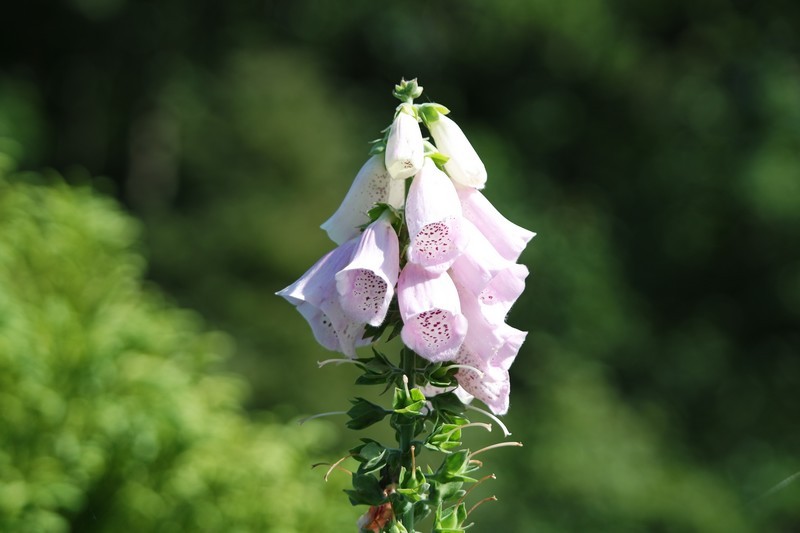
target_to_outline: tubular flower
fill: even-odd
[[[517,260],[527,244],[536,234],[513,223],[501,215],[493,205],[478,191],[470,187],[457,186],[456,190],[461,202],[464,217],[472,223],[491,243],[498,253],[506,259],[513,262]]]
[[[368,211],[377,203],[385,203],[399,209],[403,206],[405,190],[403,182],[392,180],[384,164],[384,159],[382,155],[373,155],[366,162],[359,171],[342,203],[335,213],[325,222],[321,226],[335,243],[340,244],[359,235],[359,227],[369,222]]]
[[[461,388],[484,403],[496,414],[504,414],[508,411],[510,384],[508,371],[528,333],[518,330],[504,323],[494,324],[482,314],[480,303],[460,286],[458,288],[463,308],[463,312],[469,323],[469,330],[455,360],[459,364],[476,369],[460,368],[456,374],[456,378]]]
[[[453,264],[450,271],[452,279],[483,305],[485,314],[490,317],[493,323],[503,322],[511,307],[524,290],[524,282],[528,274],[528,269],[523,265],[516,264],[502,257],[495,249],[486,237],[481,234],[470,222],[465,221],[465,226],[472,231],[469,244]]]
[[[355,347],[364,343],[362,339],[365,324],[356,322],[347,316],[342,308],[336,288],[335,274],[348,264],[358,243],[358,239],[352,239],[325,255],[294,283],[276,293],[294,305],[309,324],[316,339],[322,346],[330,350],[337,351],[351,357],[355,357]]]
[[[438,150],[449,158],[444,167],[450,177],[456,182],[465,186],[481,189],[486,185],[487,173],[484,165],[461,129],[455,122],[443,114],[438,114],[438,119],[428,123],[428,127],[433,137]]]
[[[401,110],[395,118],[391,126],[387,140],[385,151],[385,165],[391,177],[397,180],[402,180],[415,175],[423,167],[424,145],[419,125],[415,117]]]
[[[433,362],[452,360],[458,352],[467,332],[467,320],[461,312],[459,296],[454,284],[447,274],[434,274],[413,263],[407,263],[398,279],[398,303],[403,325],[401,336],[403,343],[421,356]]]
[[[443,272],[449,268],[467,245],[469,236],[464,230],[461,204],[452,182],[435,164],[430,158],[426,158],[423,167],[417,174],[411,184],[408,194],[405,211],[405,217],[410,239],[408,250],[408,260],[434,272]]]
[[[350,263],[335,275],[336,283],[342,308],[347,316],[356,322],[379,326],[385,319],[399,273],[399,247],[398,238],[390,222],[390,214],[386,212],[380,218],[368,226],[361,235]]]

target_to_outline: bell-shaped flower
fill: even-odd
[[[461,129],[455,122],[443,114],[437,114],[438,119],[431,121],[427,124],[439,152],[449,157],[444,167],[450,177],[456,182],[462,185],[479,189],[484,187],[487,179],[487,173],[484,165]]]
[[[426,158],[423,167],[414,178],[409,189],[405,212],[405,218],[409,234],[408,260],[434,272],[443,272],[450,267],[468,243],[469,236],[463,229],[463,220],[461,204],[452,182],[435,164],[430,158]]]
[[[423,139],[419,125],[415,117],[401,110],[395,118],[391,126],[387,140],[385,151],[385,165],[391,177],[397,180],[403,180],[416,174],[423,165],[424,153],[424,146]]]
[[[434,363],[454,359],[466,335],[468,326],[467,320],[461,312],[459,296],[454,283],[446,273],[440,274],[432,273],[413,263],[407,263],[398,278],[398,301],[401,317],[404,324],[401,335],[404,344],[424,358]]]
[[[358,172],[351,186],[342,203],[335,213],[325,222],[321,226],[335,243],[341,244],[357,236],[360,232],[360,227],[369,222],[368,211],[377,203],[385,203],[399,209],[403,205],[405,193],[405,183],[392,180],[384,164],[383,154],[371,156]]]
[[[384,320],[393,295],[399,272],[399,248],[398,237],[390,222],[391,215],[388,211],[365,229],[359,239],[350,263],[335,275],[337,289],[340,296],[341,306],[347,316],[358,323],[367,323],[373,326],[379,326]]]
[[[464,217],[472,223],[491,243],[501,256],[508,260],[513,262],[517,260],[527,244],[536,234],[513,223],[501,215],[497,209],[478,191],[470,187],[455,186],[460,199]]]
[[[454,281],[481,304],[484,314],[493,323],[503,322],[511,307],[524,290],[528,269],[523,265],[515,264],[500,255],[485,236],[478,231],[472,223],[464,220],[465,226],[472,234],[468,245],[460,256],[455,261],[450,270],[450,275]]]
[[[455,360],[459,365],[463,365],[456,374],[456,378],[461,388],[484,403],[496,414],[505,414],[508,409],[510,389],[510,383],[508,371],[528,333],[514,328],[504,323],[495,324],[486,319],[477,300],[459,285],[458,290],[461,297],[463,312],[469,322],[469,330]]]
[[[309,324],[316,339],[322,346],[330,350],[337,351],[351,357],[355,357],[355,346],[367,344],[363,339],[364,325],[353,320],[347,316],[341,306],[335,278],[336,273],[349,263],[358,243],[358,239],[352,239],[325,255],[294,283],[276,293],[294,305]]]

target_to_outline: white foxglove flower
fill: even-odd
[[[456,182],[462,185],[480,189],[484,187],[487,179],[487,173],[484,165],[461,129],[455,122],[443,114],[439,113],[436,120],[430,121],[427,125],[434,139],[438,151],[449,158],[444,167],[450,177]]]
[[[377,203],[385,203],[399,209],[404,203],[405,187],[403,182],[392,180],[384,164],[383,155],[379,154],[369,158],[359,171],[342,203],[335,213],[325,222],[321,226],[333,241],[340,244],[360,234],[360,227],[369,222],[368,211]]]
[[[335,278],[336,273],[349,263],[359,240],[352,239],[325,255],[294,283],[277,293],[295,306],[311,327],[316,340],[327,349],[340,352],[350,357],[355,357],[355,347],[366,344],[363,335],[365,328],[363,323],[358,323],[347,316],[341,306]]]
[[[387,211],[377,220],[368,226],[361,235],[350,263],[335,275],[336,283],[342,308],[347,315],[356,322],[379,326],[385,319],[399,273],[399,244],[397,235],[390,222],[390,215]]]
[[[405,217],[410,239],[408,250],[408,260],[434,272],[443,272],[449,268],[467,245],[470,236],[464,231],[461,204],[452,182],[435,164],[430,158],[426,158],[423,167],[415,177],[409,189],[405,212]]]
[[[387,140],[385,151],[385,165],[391,177],[397,180],[402,180],[415,175],[423,167],[424,151],[424,145],[422,135],[416,118],[409,114],[401,111],[396,116],[391,126]]]
[[[398,279],[398,303],[401,317],[404,324],[401,335],[404,344],[424,358],[433,362],[439,362],[454,359],[467,333],[467,320],[461,312],[459,296],[455,285],[447,274],[434,274],[413,263],[407,263]]]
[[[464,217],[472,223],[491,243],[494,248],[506,259],[515,262],[528,243],[536,234],[511,222],[502,215],[497,210],[480,192],[470,187],[455,186],[460,199]]]

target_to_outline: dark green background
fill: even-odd
[[[33,1],[4,5],[0,38],[0,136],[21,170],[57,169],[73,187],[85,184],[116,198],[143,224],[139,248],[150,262],[146,276],[177,304],[199,312],[208,327],[229,333],[236,347],[225,368],[250,383],[247,409],[289,424],[298,416],[344,408],[356,393],[353,368],[316,368],[315,361],[331,356],[315,343],[304,320],[275,295],[332,246],[318,226],[335,210],[366,156],[368,145],[393,118],[392,86],[402,77],[418,77],[428,99],[449,106],[490,172],[485,194],[512,220],[539,233],[520,260],[532,269],[527,289],[509,317],[511,325],[531,332],[512,370],[511,410],[505,420],[526,448],[501,450],[483,458],[499,478],[488,490],[501,500],[475,511],[476,531],[796,531],[800,526],[800,480],[767,491],[800,470],[800,39],[800,4],[793,1],[476,1],[407,2],[110,0]],[[333,441],[312,460],[333,460],[356,441],[357,434],[330,425]],[[337,494],[342,513],[358,514]]]

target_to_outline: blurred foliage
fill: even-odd
[[[230,350],[230,340],[221,334],[203,332],[197,315],[170,307],[156,291],[140,287],[144,260],[131,249],[140,227],[109,203],[86,190],[69,188],[55,176],[15,175],[0,178],[0,368],[0,530],[9,532],[110,531],[299,531],[340,530],[352,527],[356,513],[335,500],[344,486],[338,483],[324,484],[321,474],[308,468],[331,440],[331,426],[311,423],[302,427],[250,421],[241,410],[244,382],[213,369]]]
[[[83,183],[87,174],[111,176],[93,185],[114,194],[142,220],[150,268],[147,275],[177,300],[234,337],[237,349],[227,368],[246,376],[254,390],[249,407],[271,409],[284,421],[298,413],[346,408],[353,376],[346,368],[315,369],[314,361],[326,358],[300,317],[273,295],[332,246],[317,226],[334,211],[366,155],[367,144],[392,118],[391,88],[401,76],[418,77],[430,98],[448,106],[484,159],[490,176],[486,194],[511,219],[540,233],[521,260],[532,268],[529,288],[511,315],[510,324],[532,332],[512,371],[512,406],[507,422],[526,448],[493,452],[499,480],[491,489],[502,501],[476,510],[477,532],[501,523],[507,531],[795,531],[800,523],[800,431],[800,89],[800,4],[795,2],[582,0],[575,2],[526,0],[381,3],[320,0],[220,2],[175,0],[37,0],[9,5],[3,13],[16,22],[0,34],[0,144],[26,168],[54,167],[65,171],[69,183]],[[348,449],[352,436],[341,431],[339,449]],[[29,28],[42,28],[32,43]]]

